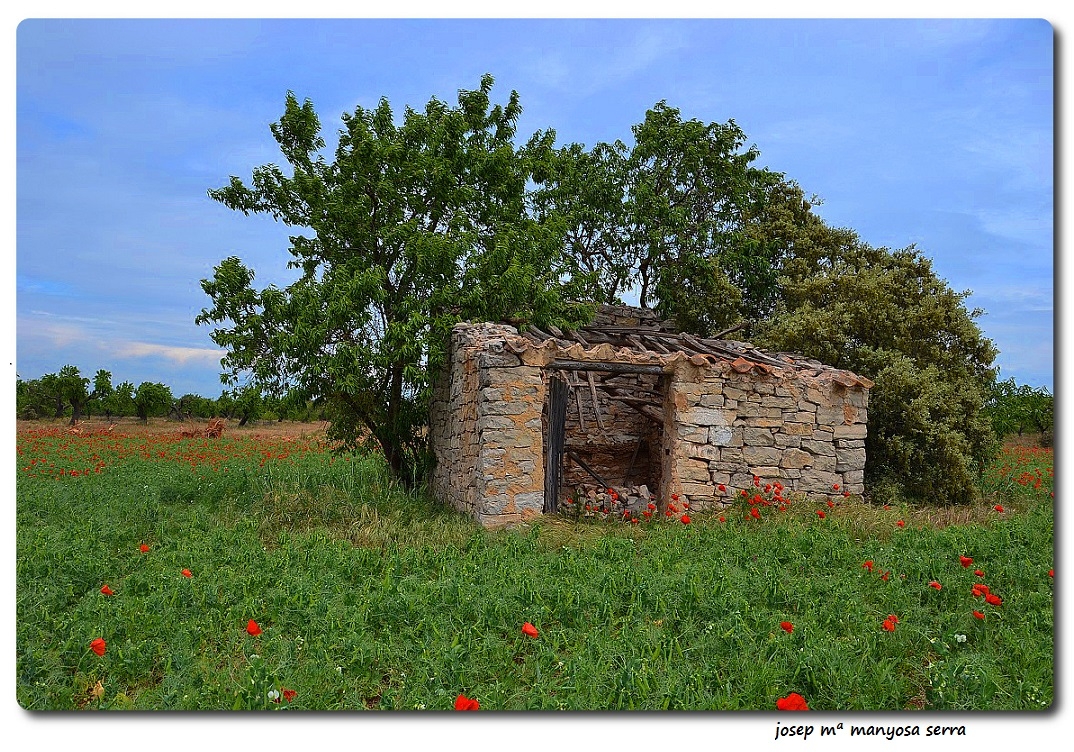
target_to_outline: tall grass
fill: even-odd
[[[804,502],[751,519],[742,503],[723,514],[691,514],[691,522],[622,523],[552,518],[515,530],[487,531],[421,495],[405,494],[375,457],[337,458],[313,439],[235,438],[225,441],[130,438],[78,439],[47,431],[19,435],[17,495],[17,697],[27,709],[450,709],[459,693],[479,700],[482,709],[619,709],[770,710],[787,692],[799,692],[813,709],[1039,709],[1051,705],[1054,685],[1051,453],[1004,455],[986,475],[990,495],[975,507],[881,508],[836,496],[822,519]],[[985,582],[1003,603],[993,607],[971,593],[974,582]],[[90,642],[100,636],[108,645],[103,657],[90,651]],[[527,620],[540,630],[536,640],[520,632]],[[899,617],[894,632],[881,628],[890,613]],[[245,630],[251,618],[263,629],[256,637]],[[290,702],[269,693],[294,690]]]

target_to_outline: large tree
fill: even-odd
[[[894,251],[865,244],[853,231],[828,227],[812,210],[817,202],[805,199],[797,187],[785,193],[778,211],[770,210],[766,236],[784,247],[787,257],[782,269],[779,303],[773,315],[760,324],[755,343],[774,349],[799,352],[872,379],[867,443],[867,484],[878,494],[893,492],[941,503],[967,501],[975,496],[979,469],[994,451],[994,436],[983,408],[996,374],[992,366],[997,351],[975,323],[982,312],[965,308],[966,292],[955,292],[934,271],[930,260],[913,247]]]
[[[769,194],[784,185],[782,175],[752,166],[759,154],[756,148],[746,146],[745,134],[734,122],[712,123],[683,119],[679,110],[659,101],[632,130],[633,144],[599,143],[588,151],[576,143],[557,149],[538,165],[533,203],[536,216],[558,215],[565,224],[564,252],[586,276],[582,281],[591,300],[615,304],[629,289],[637,292],[641,306],[654,308],[686,330],[709,336],[730,324],[764,315],[774,307],[779,261],[777,246],[764,242],[751,229],[763,215]]]
[[[345,115],[332,161],[324,159],[320,122],[309,99],[301,103],[289,92],[281,119],[270,126],[291,174],[272,164],[255,169],[250,186],[237,177],[208,195],[236,211],[267,214],[300,231],[291,237],[291,266],[301,271],[298,279],[284,288],[253,288],[254,273],[236,257],[225,259],[201,285],[213,302],[196,320],[216,325],[211,338],[226,349],[224,382],[233,385],[251,384],[276,397],[292,389],[309,398],[322,399],[332,417],[331,435],[352,446],[369,436],[378,443],[394,473],[408,483],[419,482],[429,463],[424,429],[431,374],[440,367],[451,326],[458,321],[514,319],[569,326],[591,315],[585,307],[565,304],[580,292],[561,252],[561,228],[553,217],[540,222],[527,212],[526,191],[534,166],[552,146],[554,133],[536,134],[522,150],[513,143],[521,107],[514,91],[506,104],[489,106],[493,77],[485,75],[476,90],[460,90],[455,107],[433,97],[421,112],[406,107],[400,124],[385,98],[373,110],[360,107]]]

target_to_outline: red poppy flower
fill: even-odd
[[[899,618],[894,614],[889,614],[887,618],[891,621],[896,624],[899,622]]]
[[[828,508],[834,508],[835,504],[830,499],[826,501]]]
[[[971,588],[972,595],[976,598],[989,593],[989,587],[981,583],[975,583]]]
[[[816,513],[818,517],[822,519],[826,517],[825,511],[821,510],[816,510]]]
[[[888,581],[890,573],[889,571],[886,571],[881,574],[881,579],[884,581]]]
[[[144,553],[148,552],[150,550],[148,545],[143,543],[139,547],[141,552]]]
[[[678,494],[674,493],[670,497],[674,500],[678,500],[679,496]]]
[[[656,509],[656,505],[652,503],[647,503],[647,508],[651,511]]]
[[[114,593],[106,583],[100,590],[101,593],[107,596],[115,595]]]
[[[979,611],[973,609],[972,613],[974,617],[980,620],[982,620],[985,618],[985,614]]]
[[[884,504],[883,507],[884,510],[890,510],[890,505],[886,504]]]
[[[895,629],[895,623],[890,618],[885,620],[882,624],[882,628],[886,631],[893,632]]]
[[[849,491],[844,491],[843,494],[844,497],[849,498],[851,494],[850,493]]]
[[[997,512],[1002,513],[1004,512],[1004,506],[998,504],[994,506],[994,510]]]
[[[192,572],[188,569],[184,569],[180,572],[183,576],[188,578],[192,577]]]
[[[252,636],[256,636],[262,633],[261,629],[254,619],[250,619],[246,627],[246,631]]]
[[[937,581],[934,580],[929,582],[929,586],[938,591],[942,589],[942,585]]]
[[[1054,578],[1054,569],[1050,569],[1048,572],[1048,576]]]
[[[282,688],[282,693],[284,700],[288,703],[292,701],[297,694],[296,690],[286,688]]]
[[[522,633],[532,638],[538,638],[538,630],[529,622],[525,622],[521,629]]]
[[[979,577],[983,577],[984,576],[984,572],[982,570],[978,569],[974,571],[974,574]]]
[[[671,509],[670,508],[665,511],[665,516],[669,518],[671,517],[673,513]]]
[[[749,495],[747,490],[745,489],[741,489],[740,494],[742,497],[746,497]]]
[[[719,516],[718,521],[722,523],[726,521],[724,516],[720,515],[722,516]]]
[[[455,704],[455,710],[460,711],[474,711],[479,710],[480,706],[479,702],[476,699],[468,698],[464,694],[459,694],[456,699]]]
[[[106,643],[104,639],[100,638],[95,638],[90,644],[90,649],[99,656],[103,656],[106,651]]]
[[[771,492],[772,488],[772,484],[766,484],[764,488],[764,489],[766,493]]]
[[[721,483],[721,484],[718,485],[718,490],[722,493],[726,491],[726,489],[725,485]]]
[[[788,621],[781,621],[780,628],[789,634],[792,633],[794,628],[792,623]]]
[[[668,506],[668,510],[674,513],[678,512],[678,508],[673,504],[669,504]]]
[[[988,593],[985,597],[986,602],[992,605],[997,606],[1002,605],[1002,599],[998,596],[994,594]]]
[[[647,518],[651,517],[652,516],[652,512],[647,510],[643,512],[643,516]]]
[[[753,476],[753,484],[756,488],[760,486],[760,478],[757,476]]]
[[[683,524],[686,525],[690,524],[691,521],[689,516],[685,514],[680,518]]]
[[[895,525],[901,528],[905,527],[905,523],[903,520],[899,520],[895,523]]]
[[[639,523],[639,519],[635,517],[633,518],[631,518],[630,522],[633,524],[637,524]]]
[[[833,490],[839,490],[840,486],[838,483],[832,485]]]
[[[968,568],[973,562],[972,557],[969,557],[961,555],[960,554],[959,559],[960,563],[963,568]]]
[[[750,509],[750,516],[754,518],[755,519],[759,519],[760,515],[757,509],[755,507]]]
[[[805,699],[798,693],[791,692],[786,697],[777,699],[776,706],[778,710],[785,711],[808,711],[809,709]]]
[[[871,572],[873,571],[874,564],[872,560],[868,560],[864,562],[863,567],[867,569]]]

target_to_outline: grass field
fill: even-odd
[[[73,437],[59,424],[20,424],[17,433],[17,699],[26,709],[95,709],[450,710],[462,694],[485,710],[625,709],[772,710],[793,691],[816,710],[1041,710],[1053,702],[1053,451],[1009,446],[982,479],[988,495],[973,506],[881,507],[833,494],[831,504],[779,503],[760,486],[723,513],[698,513],[632,525],[610,520],[554,518],[514,530],[492,532],[392,483],[378,459],[329,454],[316,424],[229,429],[221,439],[179,439],[180,425],[120,426],[112,433]]]

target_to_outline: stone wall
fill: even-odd
[[[430,414],[430,439],[436,461],[432,482],[434,494],[456,509],[473,517],[488,528],[515,524],[542,513],[544,498],[544,474],[542,420],[545,389],[541,368],[523,365],[518,356],[504,349],[505,336],[518,333],[512,327],[488,324],[454,326],[448,352],[447,369],[435,385]]]
[[[753,369],[741,374],[725,362],[701,368],[685,366],[678,369],[669,386],[665,410],[670,428],[665,433],[665,469],[669,491],[685,496],[693,508],[701,509],[729,501],[737,490],[752,487],[755,475],[765,482],[781,481],[790,496],[796,493],[821,498],[843,492],[863,494],[868,390],[854,379],[839,376],[845,372]],[[719,493],[720,483],[728,490]]]

